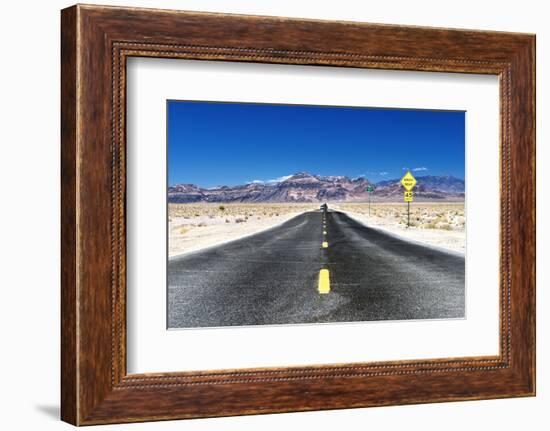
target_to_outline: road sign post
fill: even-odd
[[[371,212],[370,214],[371,202],[371,195],[374,191],[374,187],[372,185],[368,185],[366,189],[366,190],[369,194],[367,195],[369,196],[368,203],[368,212],[370,218]]]
[[[410,226],[410,204],[413,200],[413,194],[412,190],[414,186],[415,186],[417,182],[413,175],[408,171],[403,177],[400,182],[405,189],[404,196],[404,200],[407,204],[407,228],[411,227]]]

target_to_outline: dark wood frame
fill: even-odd
[[[62,49],[62,119],[62,297],[62,344],[61,415],[63,420],[78,425],[344,408],[535,395],[535,35],[306,20],[78,5],[62,11],[61,43]],[[446,358],[434,360],[344,364],[319,366],[127,375],[125,363],[125,66],[128,56],[136,56],[351,67],[492,74],[500,76],[501,136],[501,206],[500,355],[493,357]]]

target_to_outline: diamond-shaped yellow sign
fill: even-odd
[[[402,178],[400,182],[403,187],[408,191],[412,190],[412,189],[416,184],[417,182],[413,175],[412,175],[409,170]]]

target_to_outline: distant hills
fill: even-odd
[[[305,172],[283,177],[280,181],[256,182],[231,187],[225,186],[208,189],[192,184],[181,184],[170,186],[168,190],[168,202],[173,203],[198,203],[202,202],[237,203],[265,203],[350,202],[363,202],[369,199],[369,194],[366,190],[367,186],[371,185],[375,188],[371,197],[373,202],[377,201],[396,202],[403,200],[403,187],[399,184],[400,178],[372,183],[364,177],[352,179],[346,176],[325,176],[315,175]],[[465,181],[449,175],[444,176],[418,176],[414,192],[416,201],[464,201]]]

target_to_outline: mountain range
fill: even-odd
[[[386,180],[374,183],[363,177],[352,179],[346,176],[327,176],[315,175],[305,172],[301,172],[286,177],[282,177],[280,181],[255,182],[234,186],[222,186],[214,188],[203,188],[193,184],[179,184],[168,187],[168,202],[173,203],[197,203],[201,202],[238,203],[272,203],[279,202],[283,203],[296,202],[304,203],[311,202],[366,202],[369,198],[369,193],[366,186],[372,186],[374,190],[371,195],[373,201],[399,202],[403,200],[403,188],[400,183],[400,179]],[[465,186],[464,181],[451,175],[439,176],[428,176],[416,176],[417,183],[413,190],[416,201],[464,201]]]

